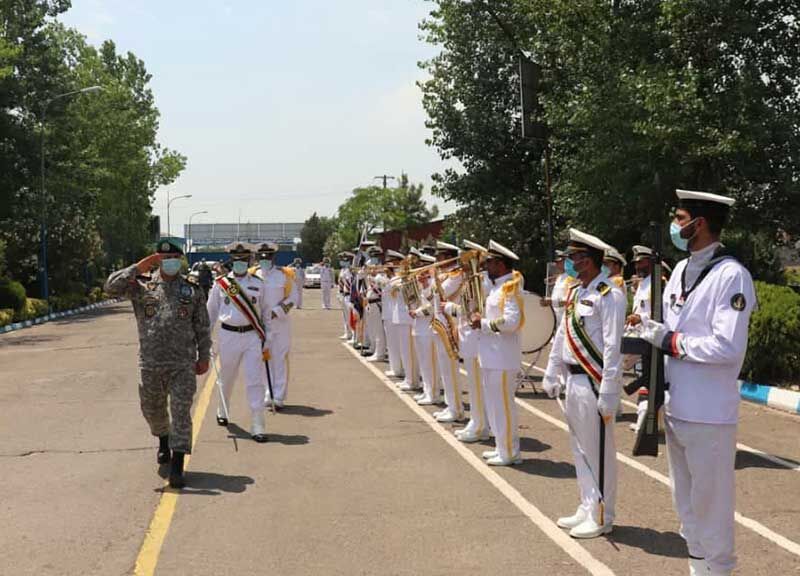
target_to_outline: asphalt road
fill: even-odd
[[[616,427],[620,477],[617,524],[610,537],[577,543],[553,525],[557,517],[575,510],[577,491],[567,433],[557,405],[526,386],[518,394],[524,464],[508,469],[487,468],[479,459],[485,445],[463,446],[452,438],[451,425],[439,425],[381,374],[384,364],[369,366],[340,342],[341,312],[320,310],[318,290],[305,294],[306,309],[295,311],[288,406],[281,414],[266,416],[270,442],[258,445],[248,438],[249,419],[240,382],[235,387],[230,427],[216,426],[213,379],[199,377],[195,411],[196,444],[187,472],[188,488],[179,492],[167,490],[155,462],[155,444],[139,411],[136,330],[128,303],[0,336],[0,458],[4,488],[0,501],[4,524],[0,537],[0,574],[63,575],[182,574],[360,575],[545,574],[687,574],[686,554],[670,499],[666,458],[630,458],[632,408]],[[749,404],[742,407],[737,464],[737,545],[741,575],[800,575],[800,418]]]

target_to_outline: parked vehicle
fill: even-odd
[[[305,270],[304,288],[320,288],[320,266],[308,266]]]

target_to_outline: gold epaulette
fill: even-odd
[[[514,293],[518,291],[522,282],[522,275],[519,271],[514,271],[512,275],[512,279],[507,281],[502,285],[501,289],[504,294],[510,294]]]

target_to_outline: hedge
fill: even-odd
[[[758,310],[751,316],[748,349],[742,372],[743,379],[759,383],[778,385],[800,378],[800,295],[788,287],[769,284],[757,281],[755,285],[758,299]]]
[[[0,281],[0,309],[11,309],[17,312],[23,312],[26,302],[26,295],[25,290],[22,284],[18,282],[3,278]]]

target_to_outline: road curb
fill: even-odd
[[[742,399],[750,402],[769,406],[769,407],[796,414],[800,414],[800,392],[759,384],[739,380],[737,381]]]
[[[13,323],[0,327],[0,334],[7,333],[45,323],[49,321],[72,316],[85,312],[105,307],[109,305],[117,303],[124,299],[119,298],[114,298],[77,308],[50,314],[25,321]]]

